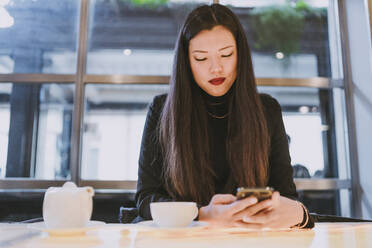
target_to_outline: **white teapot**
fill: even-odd
[[[48,188],[45,194],[43,204],[43,218],[47,228],[76,228],[85,227],[88,223],[91,217],[93,205],[92,198],[94,195],[94,191],[92,187],[78,187],[72,182],[67,182],[61,187],[52,187]]]

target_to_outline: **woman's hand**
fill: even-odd
[[[286,197],[280,196],[279,192],[274,192],[271,199],[265,200],[258,203],[245,209],[239,213],[234,216],[239,221],[235,222],[235,226],[259,229],[267,227],[274,228],[285,228],[293,226],[302,222],[303,218],[303,209],[299,203]]]
[[[215,194],[212,198],[208,206],[203,207],[199,209],[199,221],[206,221],[214,225],[231,226],[236,226],[241,222],[242,218],[237,218],[238,213],[243,213],[245,209],[249,209],[249,207],[253,207],[257,202],[257,199],[254,197],[249,197],[242,200],[237,201],[237,199],[234,195],[228,194]]]

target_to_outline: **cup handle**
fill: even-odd
[[[195,210],[194,215],[193,219],[194,219],[198,216],[199,212],[198,206],[197,208],[195,205],[194,212]]]
[[[85,186],[87,187],[83,187],[86,189],[90,196],[94,196],[94,191],[93,187],[89,186]]]

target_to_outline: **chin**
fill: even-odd
[[[207,91],[208,94],[212,96],[215,96],[216,97],[225,95],[228,91],[230,89],[228,89],[224,88],[226,89],[212,90]]]
[[[225,92],[224,93],[214,94],[216,95],[213,95],[217,97],[225,95],[227,93]]]
[[[205,91],[210,95],[216,97],[222,96],[228,91],[224,92],[218,91],[220,92],[212,91]]]

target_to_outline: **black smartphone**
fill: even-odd
[[[253,195],[253,196],[257,198],[258,202],[268,199],[270,199],[274,191],[275,190],[271,187],[256,188],[240,187],[239,187],[237,190],[236,196],[238,200],[240,200]]]

